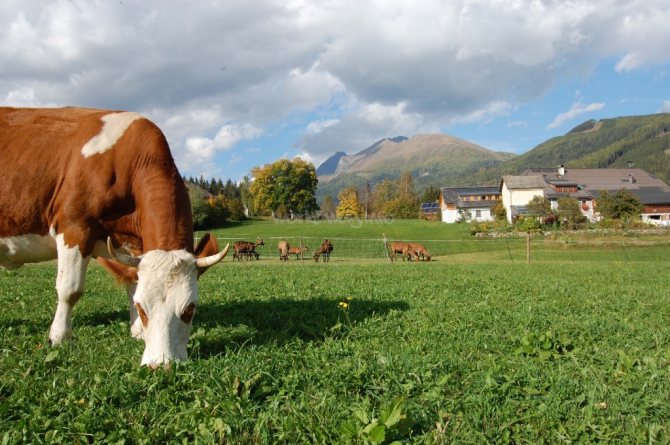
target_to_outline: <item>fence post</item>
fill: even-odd
[[[301,260],[303,260],[304,262],[303,250],[302,246],[303,248],[302,236],[300,236],[299,239],[300,256]]]
[[[526,250],[527,262],[530,263],[531,261],[531,233],[529,232],[527,232],[526,246]]]

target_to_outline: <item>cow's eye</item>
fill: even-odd
[[[192,303],[185,308],[180,317],[181,320],[185,323],[190,323],[194,315],[196,304]]]
[[[148,316],[141,305],[142,304],[136,303],[135,304],[136,308],[139,316],[144,327],[147,327],[149,322],[149,318]]]

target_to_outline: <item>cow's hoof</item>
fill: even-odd
[[[136,339],[141,340],[143,339],[143,330],[142,325],[139,319],[131,326],[130,333],[131,331],[131,336]]]
[[[55,346],[72,340],[73,338],[72,329],[68,329],[62,333],[54,332],[50,333],[48,342],[50,346]]]

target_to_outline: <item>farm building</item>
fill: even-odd
[[[440,198],[440,207],[442,211],[442,221],[448,223],[453,223],[458,221],[464,216],[469,215],[469,220],[474,221],[489,221],[493,219],[492,209],[500,202],[501,196],[498,187],[483,187],[445,187],[441,189]]]
[[[556,209],[558,199],[564,196],[573,197],[580,202],[582,213],[591,221],[597,221],[599,217],[596,200],[601,191],[615,193],[621,189],[626,189],[639,199],[644,206],[642,220],[660,225],[670,225],[670,186],[655,176],[639,168],[615,169],[595,169],[583,168],[569,169],[561,166],[557,168],[535,168],[527,170],[520,176],[504,176],[501,181],[500,188],[503,202],[510,222],[517,216],[525,213],[525,205],[535,196],[542,196],[550,201],[552,208]]]

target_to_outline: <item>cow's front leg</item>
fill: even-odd
[[[125,284],[128,297],[129,306],[130,326],[131,336],[137,339],[143,339],[143,327],[140,319],[138,315],[137,309],[134,303],[134,295],[136,290],[137,284],[136,282],[128,282]]]
[[[58,263],[58,269],[56,283],[56,288],[58,297],[58,301],[55,315],[50,329],[49,340],[52,344],[58,344],[72,337],[71,324],[71,319],[72,309],[83,293],[84,290],[86,269],[91,257],[84,257],[77,245],[70,247],[65,243],[63,234],[59,234],[56,238],[57,243]]]

